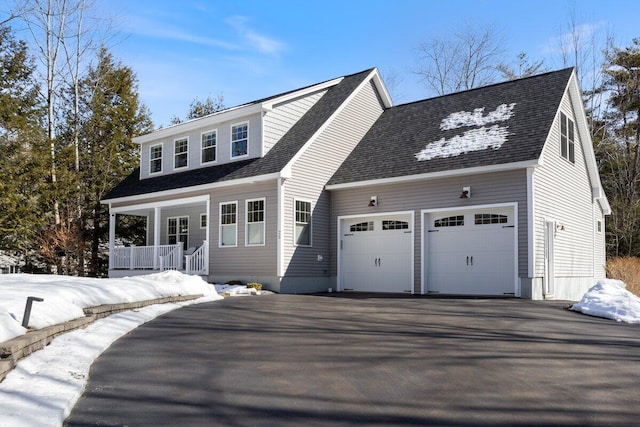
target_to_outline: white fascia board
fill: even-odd
[[[261,104],[247,104],[231,108],[202,117],[194,119],[164,128],[156,130],[150,133],[133,138],[132,141],[138,144],[142,144],[160,139],[183,134],[202,127],[209,127],[221,122],[234,120],[239,118],[244,117],[260,112],[264,111],[263,105]]]
[[[274,180],[281,178],[281,174],[278,172],[276,173],[268,174],[232,180],[228,181],[218,182],[189,187],[184,187],[176,189],[143,194],[139,195],[110,199],[105,199],[101,200],[102,204],[128,203],[137,202],[152,198],[169,197],[174,197],[180,200],[180,196],[186,192],[195,192],[212,190],[220,188],[225,188],[238,185],[249,184]]]
[[[345,77],[341,77],[326,82],[315,85],[274,98],[262,103],[263,108],[268,111],[268,110],[272,110],[274,105],[282,103],[293,99],[311,94],[319,91],[324,90],[336,85],[342,81]]]
[[[611,214],[611,208],[602,187],[601,181],[591,137],[591,133],[587,123],[586,114],[582,100],[582,95],[577,78],[576,73],[574,69],[568,83],[568,87],[565,92],[570,98],[573,109],[581,118],[576,121],[579,135],[586,163],[588,175],[591,182],[593,198],[600,203],[606,215]]]
[[[282,170],[283,176],[290,177],[291,175],[291,168],[313,143],[353,99],[371,79],[377,72],[375,68],[358,86],[336,110],[331,115],[298,151],[290,160]]]
[[[526,161],[496,165],[469,168],[436,172],[397,177],[385,178],[355,182],[329,185],[325,186],[325,190],[336,190],[356,188],[380,185],[397,184],[426,180],[480,174],[507,171],[535,167],[539,166],[538,160]]]
[[[385,108],[389,108],[393,106],[393,102],[391,97],[383,81],[379,72],[377,66],[374,71],[373,81],[379,93],[385,107]]]
[[[180,205],[181,206],[200,203],[205,203],[209,201],[209,195],[192,197],[175,199],[158,202],[146,203],[142,203],[134,205],[123,206],[114,208],[110,206],[109,210],[111,214],[124,213],[130,211],[158,208]]]

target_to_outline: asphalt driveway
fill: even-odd
[[[67,421],[69,426],[157,426],[334,425],[637,425],[640,421],[640,327],[594,318],[565,310],[566,303],[502,299],[453,299],[329,294],[321,296],[280,295],[228,298],[223,301],[186,307],[164,315],[119,340],[94,363],[88,387]]]

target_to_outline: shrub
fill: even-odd
[[[253,288],[257,290],[255,291],[261,291],[262,289],[262,284],[257,282],[250,282],[252,283],[247,283],[247,288]]]
[[[634,257],[619,257],[617,258],[612,258],[607,261],[606,268],[606,273],[608,278],[622,280],[626,285],[626,289],[638,296],[640,296],[640,258]]]
[[[231,280],[224,283],[227,285],[243,285],[243,282],[239,280]]]

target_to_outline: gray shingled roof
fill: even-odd
[[[493,165],[534,160],[539,158],[573,69],[565,69],[531,77],[493,85],[389,108],[384,112],[327,184],[340,184]],[[484,107],[484,115],[496,110],[500,104],[514,104],[511,118],[497,125],[507,128],[507,139],[498,149],[490,148],[449,157],[418,161],[415,155],[431,143],[443,140],[449,140],[469,129],[480,128],[475,126],[446,130],[440,128],[442,120],[457,112],[471,112],[475,109]]]
[[[107,200],[152,193],[207,184],[257,176],[275,173],[281,171],[293,157],[311,137],[329,118],[367,76],[371,73],[371,69],[347,76],[338,84],[329,88],[327,92],[274,146],[264,157],[191,170],[179,173],[169,174],[141,180],[139,168],[110,191],[103,199]]]

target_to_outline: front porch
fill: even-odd
[[[121,277],[146,274],[174,269],[191,275],[209,276],[209,222],[208,218],[209,208],[209,196],[193,197],[155,203],[114,207],[110,205],[109,240],[109,277]],[[145,219],[145,231],[144,245],[125,245],[116,235],[116,225],[119,217],[125,215],[140,217]]]

